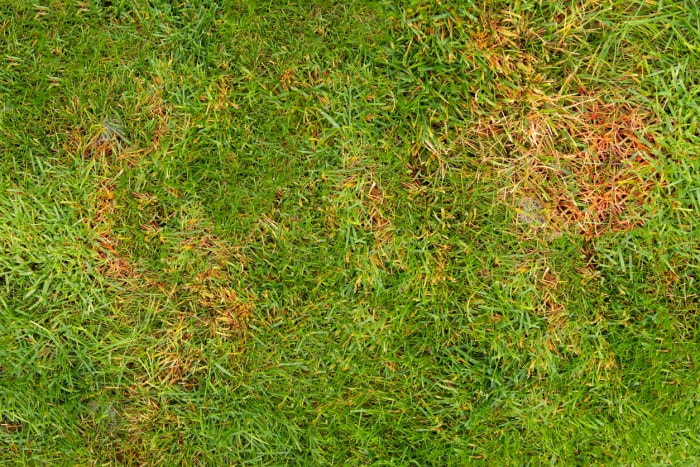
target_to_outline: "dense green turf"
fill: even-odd
[[[0,460],[3,464],[396,465],[667,465],[700,463],[700,369],[699,327],[700,202],[700,9],[694,0],[343,1],[135,0],[40,1],[0,0]]]

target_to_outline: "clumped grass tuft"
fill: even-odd
[[[290,2],[284,1],[0,2],[0,322],[0,460],[10,464],[365,465],[694,464],[700,459],[697,351],[700,182],[697,71],[700,67],[700,9],[691,1],[468,1]]]

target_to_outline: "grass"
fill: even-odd
[[[557,2],[546,0],[315,2],[254,1],[0,1],[0,458],[4,464],[369,465],[693,465],[700,462],[699,324],[700,204],[699,119],[700,9],[694,1],[628,0]]]

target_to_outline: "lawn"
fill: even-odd
[[[694,0],[380,0],[376,1],[190,0],[0,0],[0,462],[4,465],[698,465],[700,457],[700,8]]]

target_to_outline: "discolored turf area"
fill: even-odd
[[[700,356],[699,328],[700,208],[700,7],[692,0],[518,0],[242,1],[168,0],[0,1],[0,463],[7,465],[693,465],[700,462]]]

